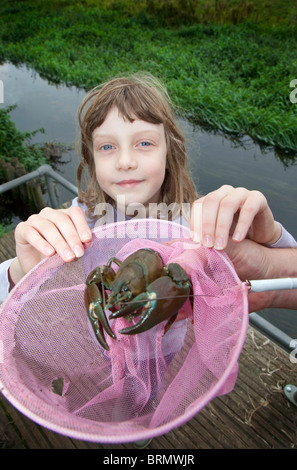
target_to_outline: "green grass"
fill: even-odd
[[[290,82],[297,77],[297,47],[296,2],[276,0],[272,2],[223,1],[193,2],[145,0],[133,3],[123,0],[88,0],[79,3],[68,1],[34,1],[24,0],[20,2],[3,1],[0,8],[0,61],[11,61],[16,64],[26,63],[50,80],[88,89],[113,76],[140,70],[146,70],[160,77],[166,84],[175,104],[182,110],[184,115],[196,123],[238,135],[247,134],[261,143],[294,152],[297,148],[296,116],[297,104],[290,103]],[[178,16],[178,24],[172,24]]]
[[[39,4],[39,8],[49,10],[56,11],[70,5],[77,3],[82,5],[86,8],[98,7],[104,10],[113,10],[130,17],[145,13],[151,17],[158,18],[159,22],[165,25],[187,24],[200,23],[205,24],[209,23],[222,24],[230,23],[235,24],[241,23],[246,21],[272,25],[296,25],[297,21],[297,8],[295,0],[139,0],[135,1],[127,0],[86,0],[75,2],[72,0],[52,0],[49,2],[46,1]],[[35,4],[37,0],[33,0]]]

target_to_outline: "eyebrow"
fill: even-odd
[[[140,137],[144,135],[147,136],[151,134],[152,136],[160,138],[159,137],[161,136],[160,132],[150,129],[143,129],[143,130],[135,132],[136,133],[132,135],[137,138],[138,136]],[[93,136],[93,142],[95,142],[100,139],[112,139],[116,136],[113,134],[106,134],[102,133],[101,135],[100,131],[97,131]]]

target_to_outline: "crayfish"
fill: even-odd
[[[89,317],[94,331],[99,342],[104,349],[109,350],[105,337],[104,332],[116,340],[116,337],[110,326],[106,316],[105,310],[111,311],[109,319],[124,317],[131,321],[135,317],[141,314],[140,320],[132,326],[122,329],[119,333],[131,335],[144,332],[167,319],[164,331],[166,333],[176,318],[179,310],[187,300],[192,288],[192,284],[185,270],[178,263],[171,263],[165,266],[161,257],[157,252],[149,248],[144,248],[136,251],[126,258],[123,262],[115,257],[110,258],[106,265],[97,266],[86,278],[85,301]],[[117,273],[111,268],[112,262],[119,266]]]

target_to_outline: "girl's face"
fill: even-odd
[[[125,119],[119,114],[118,109],[114,107],[110,111],[102,125],[96,128],[93,133],[93,151],[97,180],[103,191],[116,201],[119,196],[124,198],[126,208],[129,204],[142,204],[147,208],[149,203],[159,203],[161,187],[165,178],[166,160],[167,151],[165,134],[163,124],[153,124],[136,118],[132,123]]]

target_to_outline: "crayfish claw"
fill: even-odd
[[[111,338],[116,339],[116,337],[110,326],[108,321],[106,317],[104,309],[102,307],[102,296],[99,288],[95,283],[91,283],[87,285],[85,292],[85,303],[88,309],[89,319],[90,317],[92,327],[99,343],[104,349],[109,350],[105,337],[104,332],[106,332]]]
[[[132,317],[138,315],[147,302],[148,298],[147,293],[142,293],[137,296],[130,302],[123,306],[119,309],[112,313],[109,317],[109,319],[114,319],[122,317],[130,316],[131,315]]]
[[[89,306],[89,317],[91,321],[95,334],[99,342],[104,349],[109,350],[109,348],[105,339],[104,332],[114,339],[117,339],[109,324],[105,315],[104,311],[99,303],[92,302]]]
[[[143,248],[132,253],[123,261],[112,256],[106,265],[97,266],[88,276],[86,280],[85,301],[93,329],[99,342],[104,349],[109,350],[105,337],[106,332],[112,339],[117,339],[110,326],[106,315],[109,311],[109,319],[115,319],[123,317],[130,322],[137,316],[141,315],[140,320],[119,332],[123,334],[135,334],[144,332],[165,321],[164,334],[168,331],[175,320],[179,311],[192,292],[192,283],[185,270],[178,263],[171,263],[165,266],[159,253],[149,248]],[[111,266],[114,263],[119,266],[116,274]]]
[[[176,318],[179,310],[185,302],[189,293],[189,285],[179,286],[174,282],[170,276],[164,276],[155,280],[148,286],[146,294],[146,301],[143,305],[143,312],[139,321],[139,322],[129,327],[120,330],[120,334],[136,334],[144,332],[164,321],[167,321],[165,325],[164,334],[167,332]]]
[[[172,316],[168,321],[164,328],[164,331],[163,336],[167,333],[170,328],[175,321],[177,317],[178,313],[178,312]]]
[[[96,337],[100,345],[107,351],[109,351],[109,347],[106,341],[103,330],[102,326],[99,322],[97,319],[97,321],[90,316],[91,320],[92,327]]]

